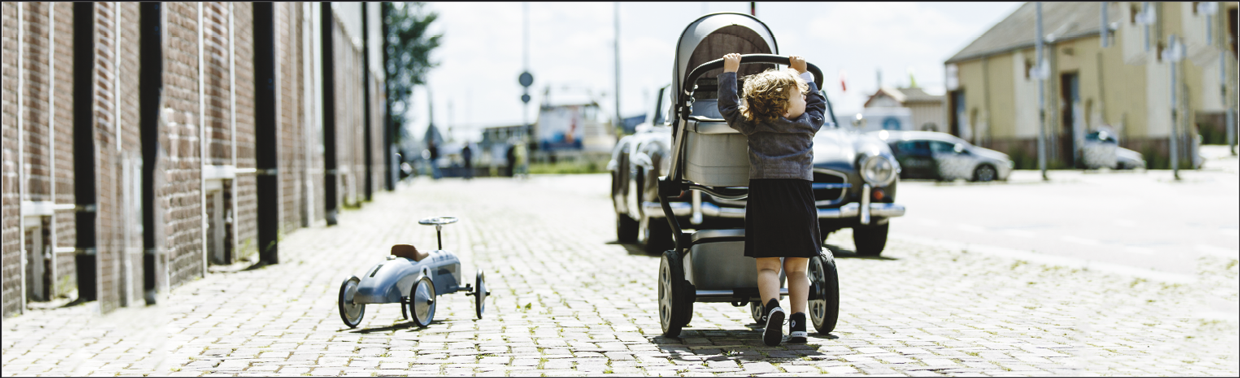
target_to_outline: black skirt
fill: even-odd
[[[745,218],[745,256],[758,258],[773,257],[812,257],[820,254],[822,239],[818,221],[811,181],[800,179],[750,179]]]

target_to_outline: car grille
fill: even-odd
[[[843,202],[849,185],[844,174],[836,171],[821,169],[813,169],[813,192],[816,200],[815,205],[818,207],[835,205]]]
[[[823,169],[815,169],[813,172],[813,181],[812,185],[815,198],[815,206],[820,207],[838,205],[844,202],[847,189],[852,186],[847,183],[846,176],[842,173],[835,171]],[[707,194],[711,201],[722,206],[745,207],[746,203],[746,199],[726,199]]]

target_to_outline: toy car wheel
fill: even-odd
[[[360,280],[356,275],[344,280],[341,286],[338,301],[338,306],[341,318],[345,324],[351,328],[356,328],[364,316],[365,304],[354,304],[354,297],[358,290]]]
[[[478,319],[482,319],[485,307],[485,300],[488,294],[485,285],[485,279],[483,271],[478,271],[476,275],[475,290],[474,294],[476,314]]]
[[[807,274],[811,285],[808,300],[808,308],[811,321],[817,331],[821,334],[827,334],[834,330],[838,319],[839,311],[839,289],[838,274],[833,256],[830,252],[825,252],[810,259]]]
[[[668,250],[663,253],[660,266],[658,289],[658,304],[660,321],[663,335],[667,337],[678,337],[682,328],[689,320],[688,312],[692,311],[692,304],[688,298],[687,287],[683,284],[684,278],[683,264],[679,254],[674,250]]]
[[[426,327],[433,321],[436,305],[435,301],[436,295],[434,284],[429,277],[423,276],[415,282],[410,292],[410,297],[408,302],[409,312],[415,324],[420,327]]]

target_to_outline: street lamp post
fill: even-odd
[[[1179,120],[1177,97],[1177,63],[1182,59],[1183,55],[1182,50],[1183,46],[1178,42],[1174,33],[1169,36],[1169,48],[1163,52],[1163,58],[1169,61],[1170,74],[1171,120],[1171,135],[1169,140],[1170,144],[1171,164],[1175,180],[1180,180],[1178,173],[1178,148],[1179,138],[1177,125]]]
[[[1042,16],[1042,2],[1036,2],[1036,12],[1035,41],[1036,59],[1035,76],[1038,80],[1039,131],[1037,143],[1039,167],[1043,181],[1049,181],[1046,170],[1045,141],[1045,100],[1044,89],[1046,74],[1046,64],[1043,58],[1043,39]]]

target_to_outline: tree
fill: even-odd
[[[436,12],[425,10],[425,3],[419,2],[402,3],[384,2],[382,14],[385,38],[384,63],[386,78],[386,95],[392,129],[388,130],[399,147],[403,141],[401,130],[405,112],[411,108],[410,100],[413,87],[424,84],[427,73],[439,63],[430,61],[430,52],[440,45],[439,41],[443,34],[428,34],[428,27],[439,17]]]

